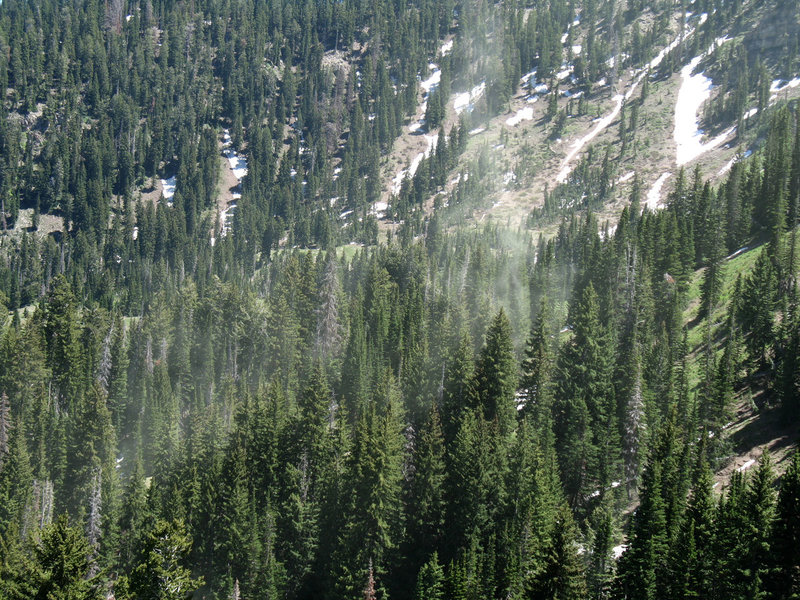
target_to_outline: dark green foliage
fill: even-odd
[[[419,572],[414,600],[442,600],[444,597],[444,571],[442,567],[439,563],[437,554],[434,552],[429,561],[423,565]]]
[[[191,549],[191,540],[181,522],[172,522],[158,521],[142,542],[142,546],[133,568],[129,575],[122,577],[116,587],[116,594],[121,598],[143,598],[155,600],[181,600],[194,591],[202,583],[202,579],[192,579],[190,571],[183,565]]]
[[[613,390],[611,386],[609,353],[604,328],[600,321],[597,295],[591,282],[583,291],[573,310],[573,338],[564,345],[559,356],[557,367],[556,401],[554,405],[554,423],[556,435],[556,447],[560,449],[561,469],[566,493],[572,504],[577,503],[580,497],[609,484],[615,472],[615,464],[618,460],[619,444],[614,440],[616,430]]]
[[[795,451],[790,465],[783,477],[781,483],[771,538],[772,542],[772,569],[765,586],[772,594],[774,598],[785,599],[794,599],[800,597],[800,452]]]
[[[486,421],[496,421],[501,435],[507,435],[511,430],[516,417],[515,394],[518,382],[517,365],[511,335],[511,326],[507,316],[502,309],[492,320],[486,334],[485,344],[476,362],[475,379],[476,390]]]
[[[569,510],[565,507],[561,507],[555,518],[545,557],[539,571],[530,575],[526,583],[525,597],[532,599],[543,599],[576,600],[586,597],[586,589],[583,571],[583,566],[577,552],[576,537],[576,530]]]
[[[782,2],[706,3],[687,22],[696,32],[641,81],[643,97],[630,99],[620,117],[620,142],[588,150],[564,184],[548,191],[527,222],[547,232],[540,236],[474,218],[473,209],[497,191],[498,152],[469,131],[513,107],[522,75],[536,69],[527,87],[548,83],[548,132],[569,135],[605,101],[599,81],[648,64],[663,42],[678,7],[666,3],[514,2],[215,2],[72,3],[3,1],[0,10],[0,310],[0,424],[0,598],[207,598],[460,600],[526,598],[789,598],[797,595],[797,458],[775,492],[768,460],[749,478],[736,474],[717,502],[709,471],[730,449],[725,426],[743,399],[754,394],[765,411],[780,402],[789,420],[799,405],[796,234],[800,155],[795,108],[770,108],[771,65],[732,42],[734,61],[706,112],[736,119],[755,102],[775,118],[738,124],[765,141],[715,188],[699,172],[678,172],[665,210],[643,210],[639,177],[615,229],[593,215],[616,195],[622,161],[640,158],[647,91],[746,14],[788,9]],[[396,195],[386,194],[386,169],[395,164],[396,139],[418,118],[426,100],[425,128],[439,139]],[[220,142],[228,131],[232,150],[247,158],[248,173],[234,189],[222,189]],[[511,168],[522,189],[537,154],[521,132],[503,131],[501,141],[523,140]],[[727,253],[767,242],[731,292]],[[555,76],[567,56],[581,100],[563,100]],[[456,117],[451,94],[484,84],[486,92]],[[434,60],[442,70],[441,82],[426,98],[419,89]],[[173,198],[157,197],[171,175],[177,187]],[[388,201],[385,218],[376,217],[378,199]],[[683,322],[698,299],[698,321]],[[617,563],[613,558],[623,541],[629,549]],[[18,230],[30,213],[32,231]],[[62,232],[46,233],[63,218]]]
[[[41,539],[34,545],[32,555],[21,565],[18,556],[6,556],[5,568],[0,581],[0,597],[12,599],[32,598],[38,600],[44,600],[56,598],[73,600],[99,600],[105,597],[95,563],[91,557],[91,548],[79,528],[69,526],[67,516],[61,516],[58,520],[41,530]]]

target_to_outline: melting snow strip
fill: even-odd
[[[756,461],[753,459],[751,459],[747,461],[742,465],[735,470],[738,472],[743,472],[745,471],[752,466]]]
[[[649,210],[656,210],[661,202],[661,190],[666,180],[671,176],[670,172],[662,174],[656,181],[648,192],[646,204]]]
[[[613,98],[615,105],[610,113],[598,121],[594,129],[587,135],[575,142],[572,149],[564,160],[562,168],[558,174],[556,180],[560,183],[565,182],[571,170],[570,162],[575,158],[582,148],[602,131],[616,118],[620,111],[624,97],[622,95],[618,95]]]

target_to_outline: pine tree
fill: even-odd
[[[577,532],[568,507],[562,506],[557,514],[549,542],[549,549],[544,563],[540,571],[534,575],[528,580],[524,597],[530,599],[578,600],[586,597],[586,588],[582,561],[578,554]]]
[[[709,237],[708,244],[708,251],[706,257],[706,265],[701,286],[701,302],[700,315],[711,319],[715,308],[718,304],[724,278],[724,260],[725,256],[724,233],[722,227],[722,218],[715,209],[709,217],[709,225],[710,231],[705,234]],[[709,202],[714,203],[713,197]]]
[[[447,504],[446,521],[447,526],[445,547],[451,560],[473,543],[479,543],[492,528],[492,508],[497,509],[498,505],[488,503],[491,498],[498,495],[498,488],[502,483],[493,472],[491,461],[491,436],[490,425],[484,421],[481,409],[465,412],[459,431],[450,451],[446,475]]]
[[[743,557],[743,568],[746,564],[745,577],[746,594],[751,598],[766,598],[765,581],[768,572],[771,553],[773,520],[775,515],[775,494],[773,489],[774,477],[770,455],[768,451],[764,449],[757,469],[749,483],[745,501],[745,507],[747,518],[747,526],[744,533],[746,551]]]
[[[616,413],[613,404],[613,392],[610,385],[610,365],[604,328],[600,321],[597,295],[591,282],[583,291],[573,310],[573,337],[560,351],[557,366],[557,381],[554,408],[554,427],[565,492],[573,505],[578,503],[582,495],[587,495],[609,483],[619,455],[619,446],[615,421]]]
[[[539,312],[532,328],[525,355],[522,365],[522,372],[520,384],[525,396],[524,415],[531,414],[534,422],[544,436],[552,431],[551,396],[552,343],[549,327],[550,313],[548,301],[544,296],[541,301]]]
[[[413,469],[406,497],[407,522],[406,527],[406,553],[410,573],[416,573],[428,558],[438,550],[443,540],[445,520],[444,487],[445,475],[445,451],[438,411],[434,405],[425,424],[416,441],[412,463]]]
[[[33,480],[26,443],[24,425],[18,421],[11,429],[6,453],[0,454],[0,540],[4,540],[9,544],[13,543],[14,537],[19,536],[23,529],[23,521],[26,509],[30,510],[31,490]]]
[[[203,584],[202,578],[192,579],[190,570],[183,565],[190,553],[192,543],[182,523],[177,521],[169,522],[159,520],[145,537],[135,566],[130,574],[120,577],[115,589],[115,595],[121,599],[148,598],[163,600],[182,600]]]
[[[489,421],[497,420],[500,434],[507,435],[511,432],[515,421],[515,394],[517,386],[517,367],[512,340],[510,323],[502,307],[492,321],[487,331],[485,344],[476,362],[475,377],[477,392],[483,411],[485,419]]]
[[[800,598],[800,452],[795,451],[790,464],[782,478],[777,504],[776,516],[771,535],[771,544],[772,569],[767,585],[773,598],[784,600]]]
[[[748,567],[743,564],[747,551],[747,540],[742,536],[747,527],[747,509],[745,503],[746,486],[743,473],[737,471],[731,475],[727,496],[720,501],[714,520],[713,551],[713,577],[711,583],[715,597],[747,597],[748,590],[745,581]]]
[[[465,412],[476,406],[476,399],[474,361],[471,341],[469,335],[465,333],[459,341],[445,378],[442,403],[442,415],[443,431],[446,442],[450,444],[455,438],[460,426],[461,420]]]
[[[431,556],[430,560],[423,565],[419,571],[414,598],[414,600],[443,600],[444,596],[444,571],[438,561],[438,556],[435,551]]]
[[[69,403],[70,410],[83,388],[82,375],[79,370],[80,356],[77,327],[76,298],[66,277],[60,276],[54,280],[46,306],[43,332],[47,348],[48,363],[53,372],[55,381],[62,398]]]
[[[752,361],[764,366],[769,360],[768,352],[773,340],[774,326],[774,311],[776,307],[777,277],[773,263],[768,252],[762,251],[757,258],[751,275],[746,278],[743,287],[739,316],[745,335],[745,343]]]
[[[713,572],[713,549],[711,543],[713,532],[714,502],[712,497],[711,474],[705,454],[705,444],[701,442],[697,455],[697,462],[693,479],[691,495],[683,522],[680,528],[676,542],[671,549],[671,570],[674,575],[672,593],[675,598],[705,598],[711,595],[711,584]]]
[[[31,580],[37,589],[34,598],[43,600],[49,598],[68,598],[78,600],[98,600],[104,596],[100,586],[100,579],[95,573],[90,559],[91,549],[86,539],[78,528],[69,526],[67,517],[63,514],[59,519],[42,531],[41,538],[34,548],[34,561],[30,575]]]

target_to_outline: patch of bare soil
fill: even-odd
[[[146,182],[144,187],[141,191],[141,198],[144,203],[150,202],[154,204],[158,202],[162,194],[163,188],[160,178],[156,176]]]
[[[765,449],[769,451],[775,471],[780,474],[784,472],[800,437],[800,423],[793,419],[786,418],[785,410],[781,407],[764,406],[758,409],[765,399],[763,390],[752,398],[740,398],[735,411],[735,416],[725,429],[725,434],[731,446],[732,453],[722,468],[717,471],[714,478],[715,491],[721,491],[726,488],[733,473],[737,471],[749,472],[755,468]]]
[[[46,236],[57,231],[63,231],[63,217],[49,214],[40,214],[37,233],[43,236]],[[21,233],[25,231],[29,232],[31,231],[34,209],[29,208],[19,210],[18,218],[12,231],[15,233]]]

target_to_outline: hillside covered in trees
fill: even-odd
[[[0,600],[146,598],[389,600],[743,598],[789,599],[800,596],[800,242],[800,7],[787,0],[659,2],[422,0],[413,2],[201,0],[4,0],[0,6],[0,354]],[[708,95],[695,107],[682,86]]]

